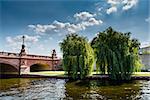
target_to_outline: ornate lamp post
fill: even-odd
[[[25,43],[24,45],[25,40],[25,36],[22,36],[22,46],[21,50],[19,54],[20,59],[19,64],[19,77],[21,74],[21,64],[22,66],[21,62],[22,64],[21,60],[21,57],[25,55],[26,55],[25,48]]]
[[[56,67],[55,60],[56,56],[57,58],[55,49],[53,49],[52,54],[52,70],[55,70],[55,65]]]

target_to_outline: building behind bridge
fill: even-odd
[[[142,62],[143,65],[142,70],[146,71],[150,71],[150,45],[147,45],[149,46],[141,47],[139,52]]]

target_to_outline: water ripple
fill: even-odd
[[[63,79],[57,79],[53,78],[43,79],[35,79],[28,78],[24,79],[14,79],[8,80],[10,79],[5,80],[1,80],[0,95],[0,100],[60,100],[64,99],[71,100],[82,99],[80,100],[86,99],[101,100],[105,100],[109,99],[114,100],[118,99],[119,100],[125,99],[140,100],[150,100],[150,81],[136,81],[132,83],[128,83],[117,86],[107,85],[102,85],[96,81],[92,81],[88,83],[91,83],[87,85],[76,85],[76,82],[67,82],[67,80]]]

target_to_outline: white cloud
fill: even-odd
[[[53,23],[53,27],[54,25],[56,29],[58,28],[59,29],[63,29],[67,23],[60,22],[55,20]]]
[[[121,0],[107,0],[107,3],[113,5],[119,4]]]
[[[65,31],[69,33],[73,33],[79,31],[84,30],[88,27],[90,26],[99,25],[103,23],[101,20],[98,20],[94,18],[91,18],[87,20],[80,23],[74,24],[70,23],[66,22],[68,23],[59,22],[57,21],[53,22],[53,26],[56,28],[50,28],[52,29],[46,28],[41,28],[45,26],[46,25],[36,25],[34,29],[34,32],[35,30],[38,34],[38,32],[43,33],[50,31],[58,32]],[[39,26],[41,27],[38,27]]]
[[[22,42],[22,35],[19,35],[15,37],[9,37],[11,36],[6,37],[6,41],[8,45],[8,47],[12,48],[14,51],[19,50],[20,50]],[[40,36],[34,36],[24,35],[25,37],[25,43],[29,45],[33,44],[31,43],[37,43],[35,42],[39,41]]]
[[[46,28],[46,27],[39,24],[37,24],[36,28],[37,26],[36,31],[40,33],[44,33]]]
[[[81,23],[82,26],[86,27],[90,26],[99,25],[103,23],[101,20],[97,20],[94,18],[90,18],[89,20]]]
[[[27,26],[33,29],[36,27],[33,25],[29,25]]]
[[[121,3],[125,4],[122,9],[125,10],[127,10],[131,8],[137,4],[138,2],[138,0],[123,0],[123,2]]]
[[[150,22],[150,17],[149,17],[145,19],[146,22]]]
[[[107,2],[110,6],[111,7],[107,9],[106,12],[108,14],[115,12],[117,12],[117,10],[120,6],[121,7],[123,11],[129,10],[130,9],[137,5],[138,1],[139,0],[107,0]]]
[[[38,41],[39,41],[40,36],[34,36],[24,35],[25,37],[25,41],[28,42],[34,43]]]
[[[57,28],[53,25],[44,25],[39,24],[35,25],[28,25],[28,27],[32,29],[37,33],[45,33],[47,29],[48,30],[51,30]]]
[[[22,37],[23,35],[18,35],[19,36],[13,37],[9,37],[11,36],[6,37],[6,41],[11,44],[11,43],[15,43],[22,42]],[[40,36],[33,36],[25,35],[24,34],[25,38],[25,42],[26,42],[29,43],[27,42],[33,43],[37,42],[39,40]]]
[[[66,25],[66,30],[70,33],[74,33],[78,31],[83,30],[86,28],[80,24],[70,24],[70,23]]]
[[[94,18],[95,14],[92,14],[88,12],[79,12],[81,13],[77,13],[73,16],[78,19],[82,19],[81,21],[75,24],[76,23],[62,22],[55,20],[52,24],[44,25],[39,24],[35,25],[28,25],[28,27],[32,29],[37,33],[50,33],[52,30],[52,32],[61,33],[65,32],[66,33],[74,33],[79,31],[84,30],[88,27],[90,26],[99,25],[103,23],[101,20],[98,20]]]
[[[13,43],[14,42],[12,38],[10,37],[6,37],[6,41],[9,43]]]
[[[73,16],[78,20],[87,20],[89,18],[96,16],[96,14],[94,14],[87,12],[79,12],[81,13],[77,13]]]
[[[117,7],[115,6],[110,7],[112,8],[107,9],[106,13],[109,14],[114,13],[112,12],[117,12]]]

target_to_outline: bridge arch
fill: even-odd
[[[18,65],[11,62],[10,61],[0,60],[0,64],[7,64],[11,66],[15,67],[15,69],[19,70],[19,66]]]
[[[0,76],[1,78],[14,77],[19,75],[19,72],[17,68],[13,65],[6,63],[0,63]]]
[[[30,72],[34,72],[45,71],[49,71],[50,70],[50,66],[48,64],[36,63],[34,65],[33,63],[30,67]]]

